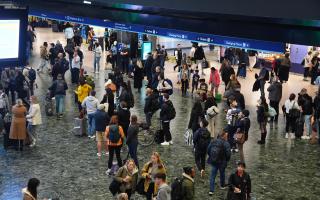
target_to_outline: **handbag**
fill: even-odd
[[[185,143],[189,146],[193,145],[193,133],[191,129],[186,129],[186,132],[184,133]]]
[[[241,132],[239,131],[241,130],[237,131],[235,135],[235,139],[237,143],[242,144],[245,142],[245,134]]]
[[[219,109],[215,106],[211,106],[213,107],[208,108],[206,112],[207,116],[208,114],[209,119],[213,118],[214,117],[219,113]]]
[[[300,115],[300,110],[295,108],[294,109],[295,102],[294,102],[292,107],[289,111],[289,117],[292,118],[298,118]]]
[[[145,194],[144,188],[145,178],[140,178],[136,186],[136,192],[138,192],[138,194],[143,195]]]

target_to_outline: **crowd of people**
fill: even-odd
[[[251,121],[255,121],[259,126],[261,135],[258,145],[266,144],[267,124],[277,127],[278,122],[283,83],[288,81],[290,63],[289,54],[275,61],[271,72],[261,63],[259,72],[256,76],[255,91],[260,90],[261,96],[257,103],[257,119],[253,120],[248,109],[246,109],[245,97],[241,92],[241,85],[237,78],[245,78],[248,65],[250,72],[255,64],[254,58],[258,52],[227,48],[222,57],[220,69],[212,68],[206,59],[203,47],[194,43],[189,56],[182,52],[180,44],[174,52],[176,63],[174,70],[178,69],[178,82],[181,86],[182,96],[188,96],[189,82],[194,100],[187,129],[191,129],[196,169],[189,166],[183,167],[183,174],[169,185],[167,170],[158,152],[153,152],[148,162],[141,165],[138,158],[138,134],[142,125],[141,121],[145,121],[147,129],[153,127],[152,116],[159,114],[162,130],[156,133],[157,142],[163,146],[173,145],[170,123],[176,116],[175,107],[170,95],[176,95],[172,81],[164,75],[165,65],[168,55],[164,46],[158,45],[156,51],[150,52],[146,61],[142,62],[137,58],[130,59],[129,50],[125,45],[119,50],[116,41],[108,41],[106,48],[107,62],[111,62],[112,70],[104,86],[105,92],[101,100],[96,97],[94,78],[85,71],[83,66],[84,54],[80,48],[81,44],[75,36],[73,27],[67,24],[65,31],[67,43],[65,47],[58,41],[49,45],[45,41],[40,48],[40,63],[36,71],[31,65],[21,69],[4,69],[1,74],[0,103],[0,113],[4,122],[4,127],[16,150],[22,151],[26,143],[33,148],[37,143],[37,127],[42,124],[40,103],[35,93],[37,72],[42,75],[45,67],[53,81],[48,90],[45,108],[47,116],[53,115],[49,113],[51,99],[55,99],[55,112],[58,120],[63,118],[65,111],[65,98],[69,89],[74,89],[75,104],[79,111],[79,118],[87,123],[86,136],[97,141],[97,157],[108,156],[106,174],[114,177],[109,188],[113,195],[117,195],[119,199],[129,199],[136,192],[151,200],[183,199],[188,200],[195,199],[195,178],[197,169],[202,177],[207,173],[206,168],[207,163],[211,166],[209,196],[215,193],[215,179],[219,170],[220,176],[220,189],[228,189],[227,196],[228,200],[249,200],[251,195],[251,178],[245,170],[246,166],[243,146],[249,138]],[[304,87],[298,95],[292,94],[282,107],[286,119],[285,138],[291,139],[298,138],[316,141],[316,132],[319,137],[320,89],[313,100]],[[145,120],[138,119],[132,110],[136,105],[131,83],[131,72],[133,72],[133,87],[140,93],[144,83],[144,77],[147,77],[144,107]],[[100,62],[103,52],[100,42],[95,42],[93,29],[89,29],[88,34],[89,51],[94,53],[93,73],[100,73]],[[319,65],[318,53],[309,53],[305,58],[305,80],[311,71],[312,83],[317,83],[313,69]],[[23,192],[26,199],[37,199],[37,188],[40,183],[38,179],[31,179]],[[225,172],[233,152],[241,154],[236,171],[232,172],[226,184]],[[215,120],[218,115],[225,115],[226,122],[224,130],[215,129]],[[221,82],[225,84],[223,112],[217,104],[222,100],[219,93]],[[67,84],[65,73],[71,71],[71,86]],[[209,80],[205,80],[204,68],[210,68]],[[122,152],[128,149],[127,159],[123,160]],[[268,96],[266,98],[265,85],[268,80],[271,85],[267,88]],[[117,165],[112,162],[115,154]],[[237,64],[238,68],[237,74],[234,69]]]

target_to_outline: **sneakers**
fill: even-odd
[[[294,133],[290,133],[290,137],[291,139],[295,139],[295,134]]]
[[[111,169],[108,169],[106,172],[107,175],[110,175]]]
[[[171,144],[168,142],[164,142],[160,144],[163,146],[169,146]]]
[[[286,133],[285,138],[288,139],[289,133]]]
[[[203,170],[201,170],[200,174],[202,178],[204,175],[205,171]]]
[[[228,188],[228,186],[226,185],[221,185],[220,188],[222,190],[224,190]]]
[[[172,140],[168,142],[170,143],[168,144],[173,145],[173,141]]]
[[[97,153],[97,155],[100,159],[101,156],[101,153]]]
[[[210,191],[209,194],[211,197],[214,193]]]
[[[240,151],[236,148],[235,147],[234,152],[238,153]]]
[[[301,137],[302,139],[306,140],[310,139],[310,137],[305,135]]]
[[[109,152],[105,152],[105,155],[108,156],[109,154]]]

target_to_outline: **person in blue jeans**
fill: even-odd
[[[137,167],[139,168],[137,154],[138,141],[139,125],[137,122],[138,120],[136,115],[131,115],[130,124],[127,133],[127,138],[126,143],[128,146],[129,150],[129,154],[130,156],[134,161]]]
[[[215,179],[218,172],[219,170],[220,176],[220,186],[221,190],[226,188],[225,181],[225,170],[227,166],[228,161],[230,160],[231,154],[231,150],[230,146],[228,142],[228,129],[224,129],[219,135],[217,139],[218,140],[214,140],[209,144],[208,149],[208,153],[209,157],[208,159],[208,163],[211,164],[212,168],[210,179],[210,189],[209,194],[210,196],[214,194],[215,184]]]
[[[95,138],[95,121],[94,119],[95,113],[97,110],[97,106],[98,108],[99,103],[98,99],[95,97],[96,93],[93,89],[90,94],[90,96],[88,96],[83,100],[82,104],[82,108],[86,109],[88,121],[88,137],[92,139]]]
[[[100,69],[100,62],[102,51],[102,49],[99,43],[97,42],[95,43],[94,54],[94,73],[99,73]]]
[[[57,117],[58,119],[62,118],[65,108],[65,102],[66,91],[68,88],[67,84],[63,78],[62,74],[58,74],[57,76],[57,80],[54,81],[51,87],[49,87],[49,89],[53,94],[55,98],[56,104],[56,111]]]

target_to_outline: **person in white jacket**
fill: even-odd
[[[42,124],[42,120],[40,106],[39,104],[36,96],[31,96],[30,99],[31,104],[27,115],[26,117],[28,122],[28,128],[27,126],[28,134],[32,142],[30,146],[31,147],[36,146],[37,136],[36,130],[38,126]]]

